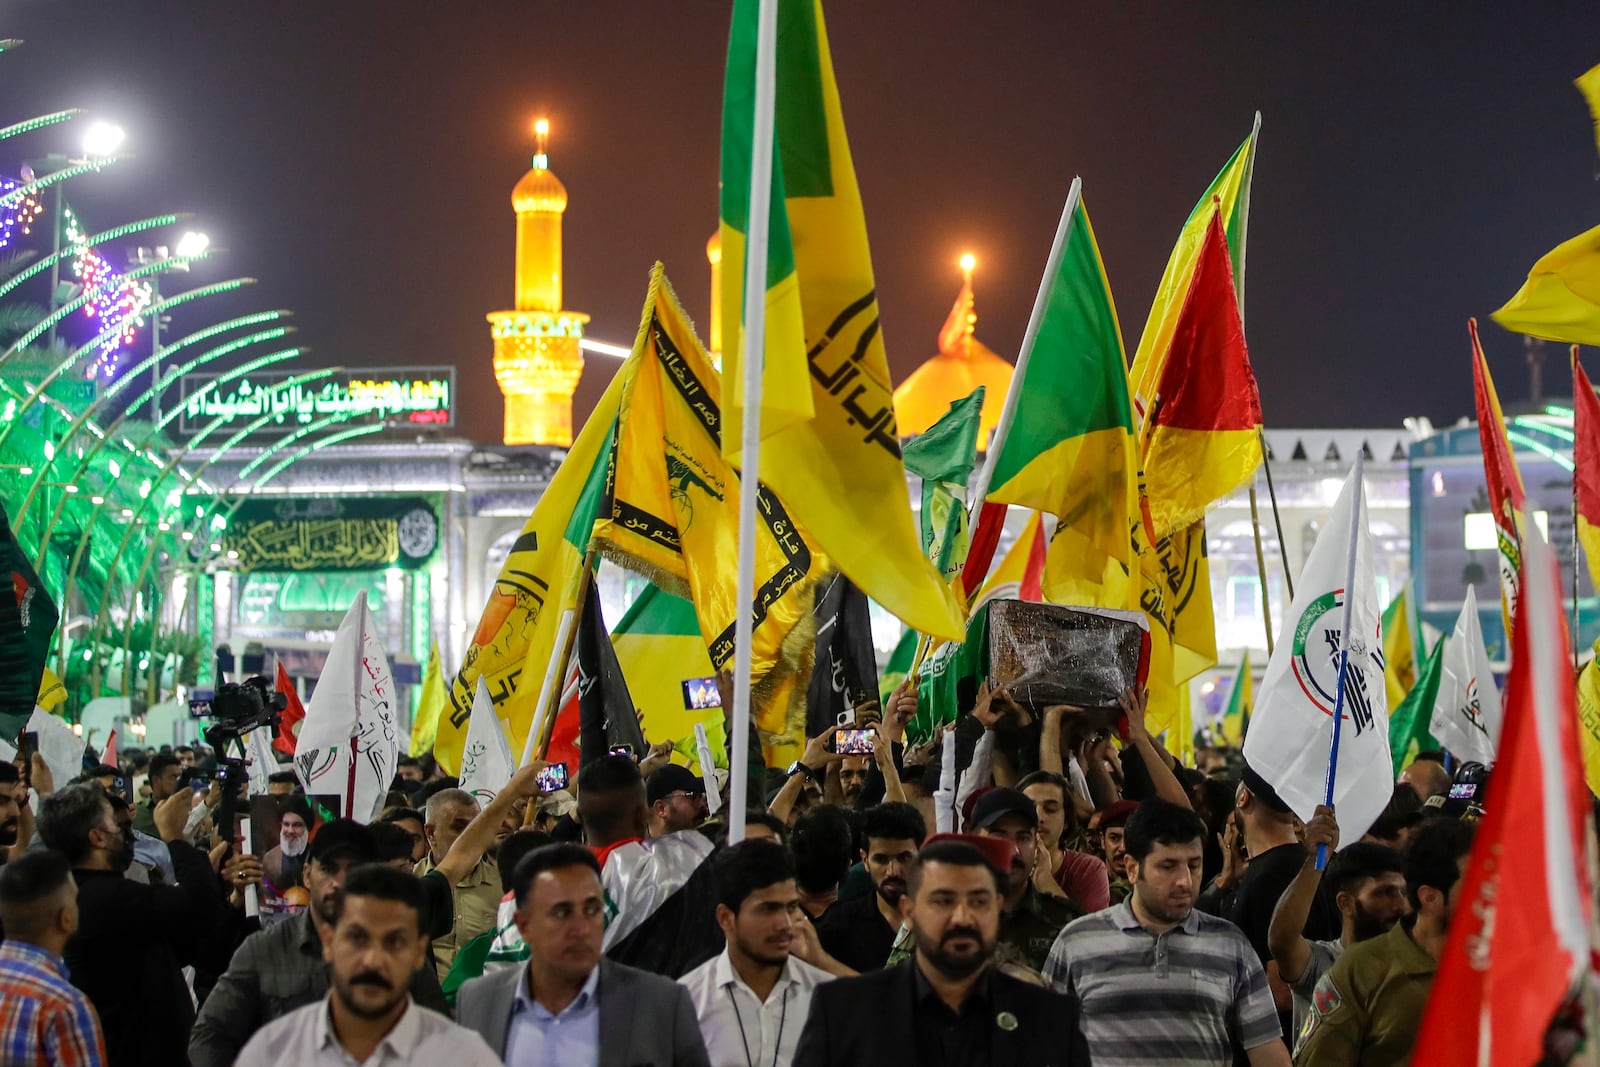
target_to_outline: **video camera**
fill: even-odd
[[[248,788],[248,773],[242,736],[258,729],[266,729],[276,736],[280,713],[287,708],[287,697],[281,693],[264,676],[255,676],[239,682],[219,684],[205,712],[214,722],[204,730],[205,740],[217,754],[218,776],[223,786],[221,808],[216,821],[218,827],[233,827],[236,798]],[[228,756],[230,746],[237,750],[238,756]]]

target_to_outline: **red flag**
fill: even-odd
[[[101,763],[108,766],[117,767],[117,731],[113,728],[108,738],[101,755]]]
[[[306,714],[292,681],[279,661],[276,670],[276,690],[285,696],[287,703],[285,710],[280,713],[277,735],[273,742],[273,747],[291,757],[295,755],[297,741],[300,725]]]
[[[969,601],[982,586],[994,557],[1008,510],[1008,504],[984,501],[975,522],[961,578],[964,596]]]
[[[1459,1067],[1464,1064],[1531,1065],[1542,1061],[1544,1032],[1588,966],[1593,876],[1587,861],[1589,804],[1579,754],[1574,688],[1556,560],[1533,523],[1524,522],[1528,534],[1505,698],[1505,725],[1485,815],[1479,827],[1411,1061],[1414,1067]]]
[[[1596,587],[1600,589],[1600,398],[1578,360],[1578,346],[1572,346],[1571,358],[1574,381],[1574,499],[1578,536],[1587,557],[1590,573]]]
[[[1524,509],[1525,499],[1523,484],[1507,437],[1504,417],[1479,339],[1475,320],[1468,319],[1474,358],[1474,379],[1476,412],[1491,513],[1498,535],[1503,616],[1508,627],[1517,615],[1516,605],[1521,567],[1521,539],[1518,513]]]

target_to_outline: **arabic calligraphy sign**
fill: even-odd
[[[219,375],[193,374],[181,378],[181,414],[178,421],[179,433],[193,434],[221,416],[224,428],[241,425],[265,415],[273,416],[260,432],[268,435],[284,427],[294,428],[331,415],[353,413],[368,414],[410,426],[454,426],[455,367],[451,366],[355,368],[316,382],[297,385],[272,393],[269,388],[296,376],[288,372],[267,371],[238,378],[218,388],[212,384]]]
[[[427,563],[437,549],[441,529],[435,507],[423,497],[348,499],[322,497],[245,502],[233,518],[223,539],[224,550],[237,552],[241,569],[268,571],[357,570],[394,567],[417,568]]]

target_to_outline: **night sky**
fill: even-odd
[[[958,254],[977,254],[978,337],[1014,360],[1067,186],[1081,174],[1130,351],[1177,230],[1199,194],[1263,112],[1249,233],[1247,331],[1269,426],[1395,425],[1409,414],[1449,423],[1472,409],[1466,316],[1485,316],[1516,290],[1536,257],[1600,220],[1596,149],[1588,115],[1571,79],[1600,61],[1600,6],[1593,4],[1078,3],[833,0],[828,27],[873,248],[888,349],[897,381],[928,356],[959,283]],[[27,39],[23,50],[0,57],[1,124],[74,105],[123,124],[135,160],[67,188],[91,230],[167,210],[188,210],[228,255],[196,272],[195,283],[245,273],[261,280],[246,297],[193,304],[176,312],[179,333],[252,309],[289,307],[318,364],[457,364],[465,434],[497,442],[501,416],[484,313],[510,306],[513,241],[509,191],[527,167],[532,116],[552,118],[551,164],[572,196],[565,227],[567,306],[591,313],[590,336],[630,344],[651,263],[659,257],[704,332],[708,283],[703,243],[715,227],[721,88],[728,4],[709,0],[583,2],[363,0],[0,0],[0,35]],[[1521,340],[1488,323],[1484,341],[1508,404],[1526,395]],[[78,144],[71,124],[0,144],[0,168]],[[601,392],[614,363],[592,356],[577,398],[580,419]],[[1567,390],[1561,353],[1552,349],[1548,389]]]

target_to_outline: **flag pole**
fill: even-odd
[[[729,845],[743,841],[747,803],[752,674],[757,502],[760,484],[760,431],[765,339],[765,303],[773,167],[776,83],[777,0],[760,0],[758,13],[747,230],[743,282],[744,314],[742,376],[740,503],[738,517],[738,566],[736,587],[735,654],[732,730],[729,746],[730,784],[728,834]]]
[[[1578,532],[1578,477],[1576,469],[1576,445],[1574,442],[1574,468],[1572,474],[1572,499],[1571,508],[1572,530],[1572,581],[1571,636],[1574,671],[1580,670],[1581,642],[1579,632],[1580,619],[1579,610],[1579,569],[1581,565]],[[1579,345],[1573,344],[1570,355],[1574,376],[1574,426],[1576,423],[1576,390],[1578,385],[1576,371],[1578,365]]]
[[[361,693],[366,631],[365,623],[367,618],[366,591],[362,590],[357,593],[357,604],[359,611],[357,629],[357,647],[354,659],[354,684],[351,697],[356,704],[356,724],[359,731]],[[352,735],[350,742],[349,771],[344,816],[348,818],[354,818],[354,804],[357,764],[356,735]],[[371,815],[367,814],[361,821],[366,821]]]
[[[1252,480],[1249,495],[1256,557],[1260,579],[1260,593],[1267,650],[1269,657],[1273,654],[1274,648],[1273,626],[1271,617],[1268,578],[1264,555],[1256,489]]]
[[[1081,198],[1081,177],[1075,177],[1071,184],[1027,326],[998,423],[986,445],[984,460],[969,494],[969,523],[975,525],[990,488],[994,470],[1018,408],[1028,365],[1040,327],[1052,282],[1058,272],[1075,212]]]
[[[1348,658],[1355,588],[1358,542],[1364,504],[1363,454],[1358,450],[1354,467],[1354,492],[1347,566],[1340,638],[1338,675],[1333,713],[1333,728],[1326,783],[1325,802],[1329,807],[1333,806],[1341,737],[1341,726],[1347,686]],[[1316,867],[1320,871],[1325,869],[1327,860],[1327,845],[1318,845]]]
[[[1259,430],[1258,434],[1260,441],[1263,470],[1265,474],[1269,495],[1269,503],[1273,515],[1276,533],[1278,538],[1288,600],[1293,602],[1294,592],[1291,570],[1289,566],[1280,513],[1276,497],[1274,484],[1270,468],[1269,448],[1265,438],[1264,430]]]
[[[552,689],[556,683],[556,679],[565,664],[568,636],[572,629],[575,609],[568,608],[563,611],[558,622],[558,628],[535,707],[534,714],[518,766],[525,766],[532,762],[537,748],[538,740],[543,730]]]

